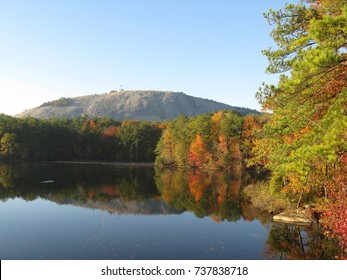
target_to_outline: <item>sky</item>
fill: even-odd
[[[12,115],[40,105],[45,102],[61,98],[103,93],[121,89],[130,90],[155,90],[184,92],[189,95],[210,99],[236,106],[261,109],[254,95],[263,82],[276,83],[277,77],[264,73],[268,62],[260,51],[274,45],[270,33],[271,29],[262,14],[272,8],[278,11],[287,2],[295,3],[299,1],[265,0],[58,0],[0,0],[0,113]]]

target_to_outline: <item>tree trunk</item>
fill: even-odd
[[[297,208],[301,207],[300,206],[303,194],[304,191],[302,189],[302,191],[299,198],[297,205]]]

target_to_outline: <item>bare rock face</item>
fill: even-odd
[[[222,110],[234,110],[239,112],[244,115],[249,114],[258,114],[258,111],[245,108],[235,107],[231,106],[211,100],[189,96],[181,92],[147,91],[111,91],[110,93],[89,95],[71,98],[61,98],[57,100],[45,103],[38,107],[27,110],[15,116],[18,117],[55,118],[60,118],[64,117],[71,118],[87,115],[90,117],[109,117],[115,119],[122,120],[126,119],[160,121],[173,119],[183,114],[189,116],[195,116],[200,114]]]

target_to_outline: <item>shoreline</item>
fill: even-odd
[[[25,163],[34,164],[74,164],[93,165],[107,165],[119,167],[153,167],[155,166],[154,162],[115,162],[109,161],[111,162],[105,161],[83,161],[74,160],[70,161],[37,161],[39,162],[31,161],[19,161],[15,163],[20,164],[27,164]],[[0,162],[1,165],[3,163],[1,162]]]
[[[111,165],[121,167],[154,167],[154,162],[117,162],[97,161],[44,161],[40,163],[47,163],[66,164],[73,164],[100,165]]]

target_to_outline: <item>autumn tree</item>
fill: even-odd
[[[347,123],[346,111],[347,95],[347,0],[341,0],[329,1],[325,0],[317,1],[311,0],[306,4],[302,2],[296,5],[288,4],[282,9],[278,11],[271,10],[264,15],[268,21],[274,28],[271,34],[278,48],[265,50],[264,54],[269,58],[268,73],[282,73],[277,85],[264,85],[257,94],[258,98],[264,109],[272,113],[271,118],[266,124],[261,135],[262,139],[253,151],[254,155],[260,159],[266,158],[265,166],[272,170],[271,187],[278,191],[283,190],[292,196],[298,198],[298,205],[306,195],[307,199],[327,192],[326,186],[333,178],[335,169],[341,165],[340,156],[346,151]]]
[[[190,146],[189,153],[188,162],[191,166],[199,168],[207,167],[207,166],[212,159],[212,155],[209,152],[206,146],[206,145],[199,134],[197,134],[195,139],[191,144],[191,148]]]
[[[241,137],[241,147],[244,158],[249,161],[249,163],[251,166],[253,161],[259,164],[264,165],[264,160],[262,161],[259,159],[255,159],[254,150],[259,144],[258,140],[261,134],[263,128],[269,117],[269,114],[264,114],[260,115],[251,115],[245,116],[242,128]]]
[[[174,166],[175,164],[174,151],[175,153],[175,144],[172,132],[170,129],[166,129],[163,133],[158,143],[155,151],[160,154],[156,159],[156,163],[160,165],[170,166]]]

